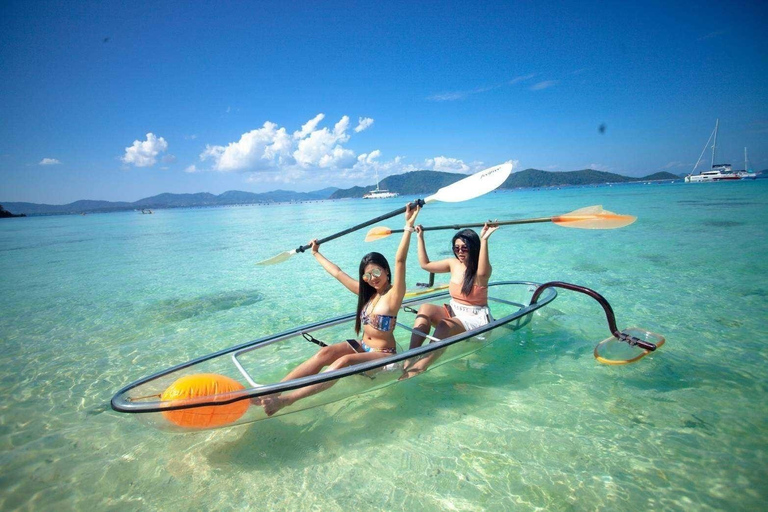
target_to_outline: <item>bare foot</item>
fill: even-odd
[[[272,416],[281,409],[291,404],[292,402],[291,400],[285,397],[272,395],[272,396],[263,397],[261,405],[262,405],[267,416]]]
[[[405,365],[403,374],[399,380],[411,378],[427,370],[431,361],[428,356],[418,360],[414,363],[410,365]]]
[[[262,396],[254,397],[250,399],[251,404],[259,406],[263,405],[272,398],[279,395],[265,395],[267,396]]]
[[[401,381],[414,377],[419,374],[423,372],[423,370],[419,368],[414,367],[410,367],[408,368],[404,368],[403,373],[403,374],[397,379]]]

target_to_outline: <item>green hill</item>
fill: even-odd
[[[561,172],[550,172],[534,169],[527,169],[512,174],[501,187],[507,189],[540,187],[563,186],[585,185],[611,183],[622,183],[636,181],[639,179],[611,173],[589,169],[577,171]]]
[[[233,205],[349,198],[360,198],[375,186],[357,187],[346,189],[331,187],[308,193],[279,190],[263,193],[255,193],[239,191],[228,191],[218,195],[208,193],[182,194],[165,193],[132,202],[117,202],[84,200],[64,205],[52,205],[28,203],[3,203],[9,210],[19,214],[42,215],[108,212],[147,208],[155,209],[185,207],[200,207]],[[660,172],[639,179],[591,169],[566,172],[550,172],[534,169],[526,169],[512,174],[500,188],[505,189],[590,185],[612,183],[623,183],[656,180],[671,180],[680,178],[670,173]],[[401,194],[426,196],[467,176],[463,174],[424,170],[386,177],[380,183],[380,188]]]
[[[403,195],[412,195],[429,194],[443,187],[452,184],[467,175],[434,171],[423,170],[421,171],[414,171],[399,175],[393,175],[381,180],[379,187]],[[366,187],[355,187],[348,189],[339,189],[330,196],[331,199],[350,198],[360,198],[367,192],[374,189],[375,185]]]
[[[8,211],[1,205],[0,206],[0,218],[26,217],[25,216],[27,215],[23,214],[18,214],[18,215]]]
[[[6,202],[6,206],[13,211],[30,215],[44,215],[94,213],[101,213],[149,208],[156,209],[186,207],[201,207],[278,202],[303,201],[328,199],[338,189],[334,186],[317,191],[305,193],[281,190],[262,193],[256,193],[237,191],[227,191],[217,196],[209,193],[181,194],[165,193],[131,202],[118,202],[82,200],[64,205],[51,205],[20,202],[16,203]]]
[[[589,169],[565,172],[551,172],[534,169],[527,169],[514,173],[502,184],[501,189],[531,188],[565,186],[593,185],[611,183],[624,183],[654,180],[672,180],[680,178],[668,172],[661,172],[640,178],[627,177],[622,175]],[[461,174],[422,170],[399,175],[390,176],[381,181],[380,188],[404,195],[423,195],[430,194],[465,177],[465,174]],[[374,189],[372,186],[337,190],[330,199],[349,198],[360,198],[367,192]]]

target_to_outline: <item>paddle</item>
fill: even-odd
[[[425,205],[435,201],[448,202],[459,202],[469,200],[485,194],[499,187],[512,172],[512,163],[505,163],[476,173],[440,189],[434,194],[424,199],[418,199],[410,204],[412,208]],[[385,220],[405,212],[407,208],[403,207],[391,212],[318,240],[318,244],[322,244],[375,223]],[[285,261],[298,252],[303,252],[311,247],[308,243],[293,250],[283,252],[271,258],[258,262],[257,265],[272,265]]]
[[[631,224],[636,220],[636,216],[616,214],[605,210],[599,205],[579,209],[570,213],[557,216],[493,222],[498,225],[510,225],[551,222],[561,226],[584,229],[614,229],[623,227]],[[384,238],[394,233],[402,232],[404,229],[390,229],[386,227],[374,227],[368,233],[364,241],[368,242]],[[476,223],[472,224],[452,225],[422,227],[423,231],[470,228],[475,227],[483,227],[485,223]]]

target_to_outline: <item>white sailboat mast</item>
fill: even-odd
[[[715,167],[714,166],[715,156],[716,150],[717,134],[719,123],[719,117],[716,121],[716,125],[714,135],[714,139],[712,149],[712,155],[711,168]]]
[[[716,123],[716,127],[710,135],[710,136],[704,146],[700,155],[689,176],[693,175],[693,174],[698,166],[705,152],[707,147],[715,134],[717,130],[717,125]],[[714,159],[714,154],[713,157]]]

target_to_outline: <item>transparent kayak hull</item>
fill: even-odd
[[[116,393],[111,402],[112,408],[118,412],[132,413],[143,422],[163,430],[182,432],[224,427],[253,422],[327,404],[394,384],[400,381],[406,360],[410,364],[436,351],[442,352],[427,371],[477,351],[498,339],[507,338],[516,330],[530,322],[533,312],[551,302],[557,295],[554,289],[547,289],[534,305],[528,304],[537,283],[517,281],[504,281],[489,284],[489,305],[495,320],[479,329],[452,337],[426,343],[421,347],[407,351],[418,306],[425,303],[442,304],[450,301],[448,290],[424,294],[405,301],[398,315],[398,326],[394,331],[398,350],[396,354],[365,363],[284,382],[279,381],[293,368],[313,355],[320,348],[307,340],[314,339],[330,345],[354,337],[355,314],[345,315],[258,339],[186,362],[131,383]],[[259,403],[261,398],[321,383],[334,384],[327,389],[298,401],[269,417]],[[204,379],[213,375],[218,380],[197,396],[185,397],[168,392],[179,382]]]

